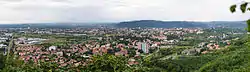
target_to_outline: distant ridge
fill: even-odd
[[[167,21],[149,20],[138,20],[134,21],[128,21],[116,23],[38,23],[20,24],[0,24],[0,28],[28,28],[26,27],[35,28],[79,28],[77,27],[86,28],[95,28],[102,27],[115,28],[113,27],[120,28],[133,28],[137,27],[148,28],[181,28],[179,27],[186,28],[198,28],[196,27],[203,28],[221,27],[234,28],[244,28],[247,26],[245,22],[243,21],[220,21],[204,22],[186,21]]]
[[[136,21],[133,21],[121,22],[117,24],[116,23],[116,27],[125,27],[132,28],[136,27],[151,28],[151,27],[154,28],[173,28],[175,27],[180,28],[178,27],[187,28],[192,28],[199,27],[203,28],[218,27],[222,27],[237,28],[242,28],[246,27],[246,26],[245,22],[241,21],[232,21],[234,22],[221,21],[203,22],[199,22],[183,21],[165,21],[149,20],[140,20]]]

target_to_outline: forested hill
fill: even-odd
[[[222,21],[205,22],[199,22],[183,21],[164,21],[148,20],[139,20],[137,21],[133,21],[121,22],[117,24],[116,23],[116,27],[121,27],[119,28],[125,27],[132,28],[137,27],[141,27],[145,28],[143,27],[149,28],[147,27],[152,28],[152,27],[155,28],[172,28],[177,27],[177,28],[181,27],[186,28],[191,28],[198,27],[205,28],[218,27],[222,27],[237,28],[242,28],[246,27],[246,26],[245,22],[239,21],[232,22]]]
[[[167,28],[182,27],[203,27],[201,26],[207,27],[204,25],[196,25],[194,24],[198,22],[189,22],[175,21],[166,22],[162,21],[148,20],[141,20],[139,21],[135,21],[121,22],[117,24],[117,27],[127,27],[131,28],[136,27],[150,27],[163,28]]]

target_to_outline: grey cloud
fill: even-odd
[[[52,0],[50,1],[59,2],[69,2],[69,0]]]
[[[114,0],[13,0],[9,2],[6,0],[2,0],[2,1],[6,1],[4,5],[0,6],[0,22],[8,22],[12,23],[21,22],[96,22],[111,21],[115,22],[119,21],[130,20],[151,19],[158,20],[181,20],[198,21],[231,20],[244,20],[249,18],[249,13],[244,14],[238,13],[233,14],[228,10],[229,6],[233,4],[239,2],[232,0],[190,0],[186,1],[182,0],[118,0],[120,1]]]
[[[0,1],[9,2],[19,2],[24,0],[0,0]]]

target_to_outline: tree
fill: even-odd
[[[127,70],[131,69],[130,68],[127,64],[128,62],[128,58],[127,58],[123,56],[117,56],[106,54],[104,55],[97,55],[93,56],[92,60],[91,60],[87,66],[88,67],[84,67],[87,68],[83,70],[98,72],[121,72]]]
[[[136,54],[136,49],[134,48],[129,48],[127,49],[128,51],[129,57],[134,57]]]
[[[245,13],[246,11],[250,11],[250,7],[247,7],[249,3],[250,2],[244,2],[240,4],[240,9],[242,13]],[[237,4],[235,4],[231,6],[230,9],[231,12],[234,13],[236,12]],[[247,27],[247,31],[250,32],[250,20],[249,18],[246,22],[248,26]]]
[[[5,56],[1,54],[0,55],[0,69],[4,68],[4,62]]]

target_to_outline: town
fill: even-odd
[[[243,30],[239,29],[219,28],[209,28],[205,29],[199,28],[143,28],[137,27],[139,28],[87,28],[65,29],[50,29],[28,28],[14,28],[0,29],[0,49],[3,54],[8,55],[10,51],[16,56],[13,56],[25,62],[29,62],[31,61],[37,64],[40,62],[50,62],[55,63],[59,65],[59,67],[64,67],[69,68],[74,67],[83,66],[87,65],[89,61],[91,61],[92,56],[95,55],[111,54],[117,56],[125,56],[129,58],[128,65],[135,65],[139,63],[137,60],[145,56],[149,55],[153,53],[161,52],[168,53],[163,51],[167,49],[173,49],[177,51],[173,54],[167,55],[162,59],[175,59],[179,57],[186,56],[197,56],[203,54],[211,53],[215,50],[218,50],[226,48],[230,46],[231,40],[238,39],[247,33]],[[13,42],[13,46],[8,46]]]

